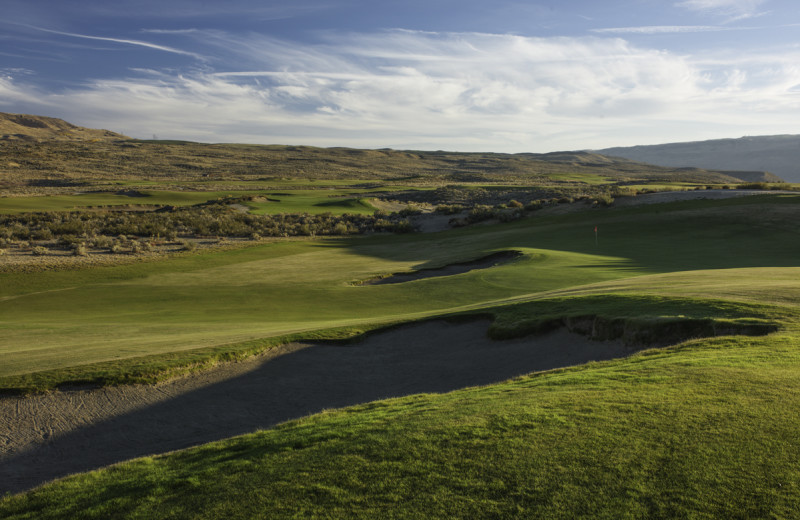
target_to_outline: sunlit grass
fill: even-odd
[[[700,201],[648,208],[591,212],[526,220],[504,225],[475,227],[436,234],[297,241],[262,245],[239,250],[194,255],[158,262],[73,271],[0,274],[0,350],[3,356],[0,379],[48,371],[47,386],[76,376],[96,363],[125,363],[153,356],[187,357],[192,350],[213,349],[218,352],[244,342],[272,342],[273,337],[339,327],[365,327],[537,299],[606,294],[709,298],[728,298],[746,303],[794,304],[799,287],[794,277],[800,245],[795,228],[775,225],[773,218],[788,217],[798,210],[797,197],[778,197],[747,201]],[[356,287],[352,283],[384,274],[438,266],[477,258],[495,250],[518,250],[524,255],[515,262],[485,270],[394,285]],[[600,240],[595,244],[593,226],[598,225]],[[7,388],[17,385],[7,378],[2,385]]]

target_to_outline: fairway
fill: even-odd
[[[800,520],[800,42],[800,9],[785,0],[399,2],[236,0],[225,2],[0,0],[0,465],[0,520]]]
[[[29,426],[31,456],[18,451],[11,461],[24,470],[6,476],[12,490],[25,489],[43,480],[158,451],[217,441],[161,456],[149,456],[64,480],[0,501],[0,513],[14,519],[36,509],[44,519],[85,514],[88,518],[173,516],[196,518],[309,515],[408,518],[525,516],[571,518],[588,511],[597,518],[680,516],[788,516],[800,506],[795,414],[800,384],[800,266],[799,195],[771,195],[585,210],[422,234],[280,240],[236,249],[175,256],[164,260],[85,269],[0,273],[1,388],[5,393],[34,392],[87,383],[113,386],[7,399],[6,404],[36,422],[78,395],[93,425],[83,429],[65,422],[46,445]],[[511,251],[505,263],[450,275],[429,270]],[[379,276],[421,270],[432,277],[384,285],[360,285]],[[352,405],[242,436],[223,439],[327,408]],[[548,354],[532,347],[548,334],[560,334]],[[389,326],[354,344],[328,343]],[[58,451],[60,462],[42,466],[36,461]],[[136,443],[119,441],[120,428],[138,437]],[[81,455],[88,443],[99,448],[91,458]],[[114,386],[163,380],[156,386]],[[561,362],[542,366],[548,356]],[[453,377],[453,386],[435,386]]]
[[[696,201],[528,219],[508,224],[474,227],[434,234],[278,242],[236,250],[181,257],[152,264],[138,264],[77,271],[1,274],[0,298],[3,365],[0,369],[1,387],[12,388],[36,372],[46,373],[51,385],[68,378],[96,377],[96,364],[120,362],[129,359],[146,362],[149,356],[186,352],[193,356],[205,349],[237,351],[238,345],[288,335],[335,328],[350,334],[379,325],[561,294],[641,293],[716,298],[720,289],[727,298],[755,301],[793,300],[798,285],[792,275],[775,268],[795,266],[800,247],[796,231],[776,223],[776,218],[787,222],[800,211],[799,197],[782,195],[713,201]],[[483,270],[392,285],[356,286],[356,282],[382,275],[461,262],[504,250],[520,251],[523,255],[513,262]],[[687,291],[680,290],[683,273],[663,282],[652,274],[739,268],[771,268],[775,280],[769,298],[747,271],[713,271]],[[114,365],[103,365],[102,373],[113,380]],[[597,244],[592,230],[596,224],[599,230]],[[700,276],[689,272],[689,281]],[[57,371],[69,368],[68,376]]]

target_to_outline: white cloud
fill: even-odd
[[[770,52],[735,55],[682,56],[632,45],[621,38],[532,38],[508,35],[392,31],[370,34],[332,35],[313,46],[252,35],[245,37],[206,32],[197,35],[227,58],[224,62],[248,65],[225,70],[206,68],[180,74],[134,69],[130,78],[97,80],[80,88],[54,93],[38,92],[25,77],[0,76],[0,103],[4,108],[39,102],[43,114],[63,117],[77,124],[107,128],[138,137],[180,138],[214,142],[299,143],[334,146],[514,151],[542,151],[586,148],[721,136],[794,131],[800,102],[800,55]]]
[[[593,29],[592,32],[602,34],[610,33],[619,34],[659,34],[682,33],[715,32],[728,30],[732,30],[729,28],[718,26],[641,26],[637,27],[629,27],[607,28]]]
[[[727,18],[726,22],[755,17],[763,14],[758,10],[768,0],[684,0],[675,5],[697,12],[719,15]]]
[[[33,29],[47,33],[84,39],[99,41],[105,41],[148,48],[161,51],[194,57],[199,60],[206,59],[198,54],[167,46],[160,45],[148,42],[136,40],[125,39],[106,37],[102,37],[65,32],[52,30],[44,28],[32,26],[26,26]]]

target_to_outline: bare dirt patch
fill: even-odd
[[[664,203],[689,200],[708,199],[725,199],[745,196],[787,193],[795,193],[797,192],[785,191],[745,190],[721,190],[702,190],[680,191],[662,192],[643,194],[632,197],[622,197],[615,199],[614,206],[632,206],[636,205]]]
[[[71,473],[90,470],[139,456],[175,450],[265,428],[287,420],[322,411],[386,398],[428,392],[445,392],[469,386],[490,384],[531,372],[626,356],[637,350],[618,341],[597,342],[561,329],[542,336],[494,342],[486,336],[488,321],[454,324],[437,321],[411,325],[368,336],[364,341],[353,345],[289,344],[243,362],[222,365],[196,375],[156,385],[60,391],[35,397],[0,397],[0,492],[19,492]]]
[[[401,283],[428,278],[447,276],[465,273],[474,270],[489,268],[509,262],[523,255],[518,251],[501,251],[476,260],[460,263],[452,264],[438,268],[430,269],[422,269],[412,272],[392,274],[388,276],[371,279],[360,283],[359,285],[380,285]]]

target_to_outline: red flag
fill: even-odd
[[[594,228],[594,232],[597,233],[598,229],[598,228],[596,225]]]

